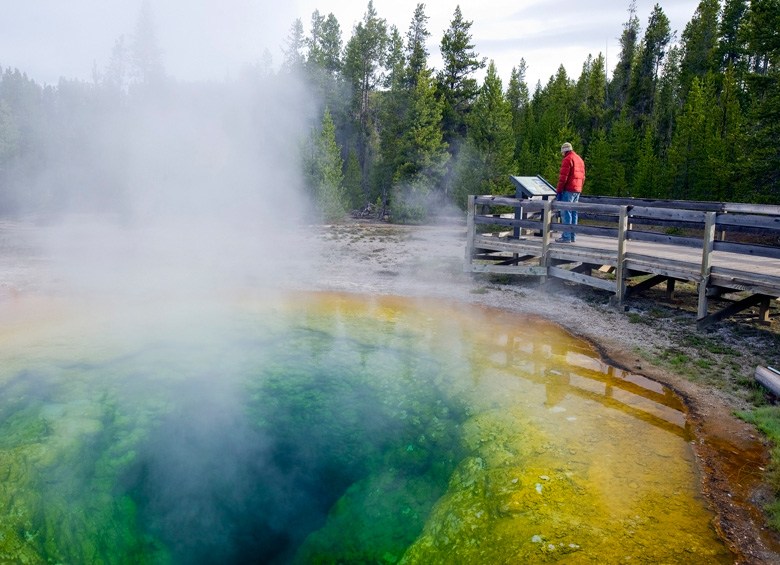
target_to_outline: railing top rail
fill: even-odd
[[[540,208],[542,208],[544,202],[520,199],[509,196],[477,195],[475,198],[475,203],[478,204],[499,206],[526,207],[536,205]]]
[[[582,195],[579,201],[617,205],[638,206],[650,208],[667,208],[706,211],[724,211],[724,206],[722,202],[696,201],[672,200],[665,200],[644,198],[589,195]]]
[[[717,215],[716,225],[724,229],[728,227],[752,227],[761,230],[772,232],[780,232],[780,216],[776,217],[770,216],[760,216],[748,214],[734,213],[726,213]]]
[[[552,210],[576,210],[581,213],[588,213],[612,215],[617,216],[625,206],[602,204],[595,204],[584,202],[573,202],[553,201],[552,206]]]
[[[659,220],[664,220],[697,223],[703,224],[705,220],[705,216],[706,212],[698,210],[692,210],[672,208],[659,208],[640,206],[634,206],[629,208],[629,216],[633,218],[645,218]]]
[[[703,224],[706,212],[717,212],[717,225],[725,229],[743,226],[775,231],[780,229],[780,206],[716,202],[654,201],[648,199],[584,196],[576,203],[567,203],[551,200],[552,210],[575,209],[581,213],[609,216],[618,214],[623,207],[627,207],[630,217],[654,220],[675,221],[687,224]],[[528,211],[541,211],[545,205],[544,200],[519,199],[511,196],[491,195],[479,195],[474,197],[476,204],[492,206],[504,206],[524,209]]]
[[[780,216],[780,205],[757,204],[745,203],[678,200],[666,200],[642,198],[584,195],[580,197],[580,202],[599,203],[617,205],[639,206],[651,208],[669,208],[687,210],[708,211]]]
[[[500,206],[506,206],[516,208],[522,208],[529,211],[537,211],[543,209],[546,201],[541,200],[519,199],[513,197],[505,196],[482,195],[475,197],[475,204],[479,205]],[[609,215],[618,215],[622,207],[600,203],[594,204],[583,202],[571,203],[552,200],[547,202],[551,203],[553,210],[568,209],[576,209],[581,212],[587,212],[604,214]]]

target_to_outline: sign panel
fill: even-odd
[[[540,176],[531,177],[531,176],[510,176],[510,178],[522,194],[528,197],[533,197],[556,196],[556,189]]]

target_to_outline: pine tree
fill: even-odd
[[[157,86],[163,81],[165,74],[162,58],[162,52],[159,46],[151,8],[149,0],[144,0],[137,20],[130,50],[133,72],[138,84],[148,87]]]
[[[593,133],[592,140],[584,157],[587,169],[586,188],[588,194],[597,195],[616,195],[615,187],[622,186],[625,182],[624,168],[619,163],[615,163],[611,155],[610,145],[604,130],[600,129]]]
[[[780,137],[780,33],[780,2],[776,0],[751,0],[747,29],[751,72],[748,76],[749,89],[754,102],[749,112],[752,124],[749,142],[751,161],[748,165],[752,184],[754,188],[754,200],[764,202],[780,202],[780,145],[777,141]]]
[[[514,153],[515,164],[520,163],[523,145],[528,140],[524,140],[527,134],[525,130],[526,120],[526,114],[529,110],[529,93],[528,88],[525,82],[526,66],[525,60],[521,59],[519,66],[512,69],[506,95],[506,98],[509,105],[512,118],[512,128],[515,146]]]
[[[285,46],[283,49],[284,56],[283,63],[283,68],[290,73],[296,73],[302,71],[304,67],[305,58],[304,54],[305,42],[303,25],[300,18],[296,18],[291,26],[289,33],[285,41]]]
[[[437,99],[435,83],[429,70],[423,68],[416,79],[401,145],[401,161],[394,176],[393,211],[397,218],[404,220],[421,220],[430,213],[432,201],[430,197],[441,185],[449,157],[446,144],[443,140],[441,124],[442,116],[442,103]]]
[[[515,142],[512,127],[512,115],[511,108],[503,92],[503,85],[492,60],[488,66],[485,79],[472,111],[467,120],[468,138],[472,147],[478,151],[482,165],[482,176],[480,184],[480,192],[486,194],[506,194],[511,192],[511,186],[508,176],[512,173]]]
[[[372,97],[382,81],[382,70],[386,61],[388,40],[387,25],[385,20],[378,17],[372,0],[369,0],[363,19],[354,27],[353,34],[348,43],[345,50],[344,73],[351,88],[352,110],[356,126],[355,130],[356,136],[354,141],[361,167],[363,190],[367,200],[372,201],[369,182],[373,165],[373,156],[376,152],[377,128],[375,121],[375,109]]]
[[[650,125],[645,130],[638,152],[637,162],[632,183],[632,196],[643,198],[662,198],[661,187],[660,160],[656,154],[654,143],[656,136]]]
[[[560,170],[561,160],[560,148],[561,144],[560,139],[569,139],[565,136],[560,135],[556,135],[539,145],[535,155],[536,171],[545,179],[552,184],[555,185],[558,179]],[[571,143],[576,147],[580,147],[576,142]]]
[[[534,176],[539,174],[539,169],[534,158],[529,141],[524,138],[519,148],[516,152],[516,160],[517,174],[524,176]]]
[[[449,156],[446,151],[447,145],[443,140],[441,127],[442,111],[442,104],[435,96],[435,84],[428,69],[422,69],[415,81],[416,85],[413,93],[402,140],[403,146],[401,153],[403,160],[396,172],[396,181],[422,180],[432,188],[437,187],[441,181],[444,173],[444,168]]]
[[[307,66],[321,70],[331,75],[341,70],[342,66],[341,56],[342,46],[341,29],[338,21],[333,14],[329,13],[327,17],[321,15],[319,11],[315,10],[312,15],[310,36],[304,42],[308,50],[306,61]]]
[[[344,71],[351,82],[355,98],[356,110],[360,123],[365,125],[368,119],[370,102],[370,94],[375,91],[381,79],[381,71],[386,59],[386,53],[388,42],[387,25],[385,19],[379,18],[371,0],[370,0],[362,21],[355,26],[352,36],[346,47]]]
[[[309,167],[309,177],[314,193],[315,201],[324,220],[328,222],[338,221],[344,216],[346,208],[343,171],[343,162],[341,158],[341,152],[336,142],[335,127],[330,112],[326,109],[323,118],[320,131],[315,133],[313,141]]]
[[[659,83],[657,96],[653,114],[653,129],[655,133],[659,150],[659,157],[663,162],[667,149],[671,143],[674,126],[681,106],[680,97],[679,64],[680,54],[678,46],[674,46],[670,50]]]
[[[717,200],[719,196],[717,189],[718,172],[717,161],[713,159],[714,149],[717,144],[716,135],[712,127],[713,121],[708,118],[708,111],[705,101],[714,97],[712,86],[706,82],[702,86],[698,77],[694,77],[685,106],[677,122],[672,144],[669,150],[669,177],[668,182],[671,188],[671,195],[674,199],[697,200]]]
[[[611,194],[618,196],[631,196],[632,181],[635,169],[637,157],[637,132],[630,118],[624,114],[614,122],[608,136],[610,157],[614,171],[610,179],[612,184],[609,188]]]
[[[105,87],[118,93],[125,93],[127,89],[130,69],[129,62],[129,50],[126,44],[124,36],[120,36],[115,42],[109,62],[103,74],[103,78],[102,82]]]
[[[535,152],[536,146],[535,132],[537,128],[533,100],[529,101],[522,117],[522,123],[520,126],[520,134],[521,144],[517,157],[517,170],[520,175],[534,175],[541,174],[541,168],[536,158]]]
[[[506,95],[512,114],[512,118],[513,130],[516,135],[521,131],[524,119],[524,115],[528,107],[530,101],[529,90],[526,81],[526,63],[524,59],[521,59],[520,64],[512,69]]]
[[[629,6],[629,18],[624,24],[620,40],[621,49],[618,63],[613,72],[613,76],[609,86],[609,104],[612,109],[619,113],[625,104],[628,97],[628,92],[631,81],[640,27],[637,15],[636,0],[631,0]]]
[[[567,141],[572,143],[578,152],[582,152],[582,145],[573,122],[573,113],[576,107],[576,86],[569,78],[565,68],[562,64],[543,89],[537,88],[531,101],[529,114],[533,114],[529,122],[531,145],[530,149],[536,170],[535,174],[539,174],[549,181],[557,181],[561,161],[560,148],[562,143]]]
[[[631,78],[627,102],[635,125],[641,127],[648,122],[652,114],[656,96],[658,73],[665,57],[668,44],[671,39],[669,20],[657,3],[650,16],[639,54],[638,61]]]
[[[344,85],[341,73],[343,63],[341,59],[342,43],[340,24],[331,12],[326,18],[316,10],[312,14],[310,35],[304,41],[307,52],[305,59],[305,66],[309,83],[314,91],[315,102],[319,105],[320,113],[325,107],[329,108],[337,127],[337,138],[345,138],[344,130],[347,122],[348,108],[348,102],[344,94]]]
[[[718,27],[720,7],[720,0],[701,0],[693,17],[683,30],[682,41],[681,81],[683,95],[687,92],[694,77],[699,77],[700,81],[709,73],[713,73],[721,66],[717,58],[718,38]]]
[[[5,101],[0,98],[0,170],[5,169],[4,165],[9,158],[16,152],[19,140],[19,132],[13,116],[10,109]]]
[[[380,150],[376,166],[375,178],[382,202],[388,202],[393,186],[395,174],[401,160],[402,140],[407,123],[407,118],[411,101],[411,94],[408,87],[405,49],[402,38],[396,27],[392,26],[390,36],[387,60],[388,72],[386,76],[385,86],[386,90],[377,97],[379,121],[378,125]]]
[[[18,196],[11,188],[11,184],[5,176],[13,169],[12,164],[19,151],[20,134],[19,129],[11,109],[5,100],[0,97],[0,188],[0,217],[16,211],[18,204]]]
[[[462,144],[461,148],[453,164],[452,201],[460,208],[465,210],[467,205],[468,195],[477,194],[486,194],[482,188],[482,183],[484,179],[484,165],[480,153],[467,138]]]
[[[752,192],[750,185],[745,174],[747,161],[746,156],[746,144],[747,140],[744,130],[744,116],[740,102],[741,94],[733,67],[729,64],[724,75],[718,104],[714,112],[717,118],[718,136],[721,142],[717,146],[719,159],[722,164],[723,178],[719,180],[722,188],[721,199],[729,201],[741,200]]]
[[[576,107],[575,122],[576,128],[587,145],[592,133],[599,130],[604,124],[606,115],[606,85],[605,62],[604,57],[600,54],[595,60],[589,55],[583,66],[582,72],[576,86],[575,93]]]
[[[719,68],[723,73],[730,65],[734,70],[738,84],[747,70],[747,42],[745,27],[748,5],[747,0],[726,0],[719,26],[719,38],[716,58],[719,64]]]
[[[480,59],[475,52],[470,31],[472,22],[464,19],[460,7],[456,6],[452,20],[441,41],[440,48],[444,66],[437,76],[440,93],[444,101],[444,138],[454,150],[466,134],[466,118],[479,91],[478,83],[474,75],[477,71],[485,67],[485,58]]]
[[[362,186],[362,173],[356,151],[350,150],[347,156],[346,170],[343,183],[345,191],[345,198],[347,206],[351,210],[362,210],[369,202],[366,201]]]
[[[416,7],[406,38],[407,84],[410,89],[416,86],[415,82],[420,73],[427,70],[428,60],[427,62],[428,54],[426,42],[431,35],[427,28],[427,23],[429,18],[425,13],[425,4],[419,3]]]

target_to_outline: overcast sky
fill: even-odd
[[[166,72],[179,80],[221,79],[238,74],[244,65],[257,62],[266,48],[272,53],[275,65],[281,61],[281,48],[295,18],[300,17],[308,34],[311,14],[316,8],[324,15],[332,12],[340,23],[345,44],[353,28],[365,12],[369,0],[292,0],[150,0]],[[588,55],[606,54],[608,70],[613,70],[619,51],[618,40],[627,17],[629,1],[593,0],[554,2],[547,0],[463,0],[459,2],[465,20],[474,22],[471,31],[478,55],[494,60],[505,86],[512,68],[524,57],[528,66],[527,81],[532,90],[538,79],[545,83],[562,63],[575,79]],[[117,38],[132,35],[143,0],[0,0],[4,17],[0,18],[0,68],[18,68],[39,83],[56,84],[60,78],[91,80],[94,64],[101,71],[106,65]],[[457,3],[430,2],[425,4],[429,20],[431,65],[440,69],[438,45],[452,18]],[[418,0],[373,0],[378,14],[406,34]],[[659,0],[678,38],[698,5],[698,0]],[[656,0],[636,0],[642,34]]]

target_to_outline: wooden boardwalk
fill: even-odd
[[[780,296],[780,207],[743,204],[584,198],[578,204],[488,196],[473,196],[469,198],[466,270],[470,272],[516,274],[557,278],[591,286],[611,292],[616,303],[621,303],[631,295],[664,282],[670,296],[677,280],[691,282],[698,286],[698,325],[703,327],[752,306],[758,306],[760,319],[768,323],[771,302]],[[578,209],[581,223],[574,227],[576,243],[558,243],[554,241],[561,227],[553,218],[563,209]],[[720,311],[710,312],[709,300],[713,295],[740,292],[742,297]]]

